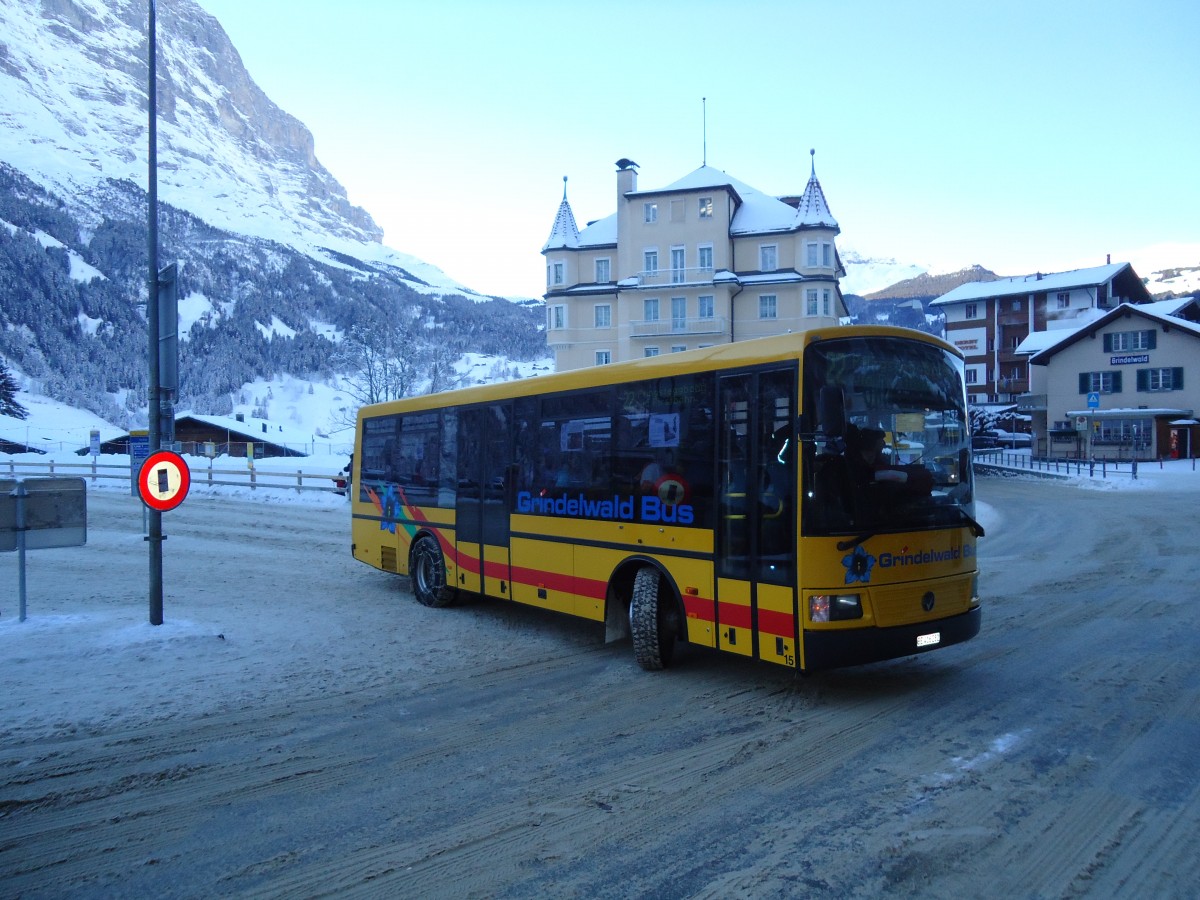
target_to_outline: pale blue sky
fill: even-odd
[[[318,158],[385,230],[384,244],[431,262],[478,291],[539,296],[544,288],[543,246],[562,195],[563,175],[579,226],[616,211],[615,160],[627,156],[640,164],[639,188],[663,187],[704,162],[703,98],[707,98],[707,163],[769,194],[801,193],[809,175],[810,147],[832,212],[842,227],[838,246],[943,270],[977,263],[1007,275],[1130,260],[1144,276],[1151,266],[1200,264],[1200,4],[1192,0],[1025,2],[707,2],[569,2],[465,0],[198,0],[223,24],[256,83],[313,131]],[[1186,245],[1165,254],[1148,249],[1166,244]]]

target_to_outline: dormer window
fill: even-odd
[[[766,245],[760,245],[760,271],[766,272],[775,271],[777,267],[777,245],[771,244]]]

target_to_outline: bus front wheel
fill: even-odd
[[[450,605],[454,597],[454,592],[446,583],[446,569],[440,547],[436,539],[429,535],[424,535],[415,542],[410,553],[410,575],[414,595],[420,604],[430,607],[444,607]]]
[[[635,575],[630,606],[630,626],[636,661],[644,669],[650,671],[663,669],[671,663],[674,650],[678,625],[676,605],[672,601],[669,591],[664,590],[660,573],[654,567],[644,566]]]

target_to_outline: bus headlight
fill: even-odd
[[[827,622],[862,618],[863,614],[860,595],[856,594],[834,594],[830,595],[816,594],[809,597],[809,603],[810,621],[815,622]]]

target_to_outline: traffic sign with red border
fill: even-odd
[[[150,455],[141,466],[138,476],[138,488],[140,497],[147,506],[159,511],[165,511],[173,509],[180,505],[187,495],[190,485],[190,471],[183,457],[173,451],[159,451]]]

